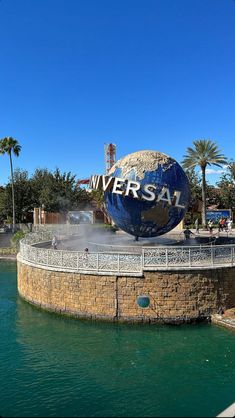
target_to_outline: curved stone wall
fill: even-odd
[[[18,258],[18,289],[21,296],[29,302],[48,310],[78,317],[125,321],[162,322],[167,322],[171,323],[197,320],[208,318],[212,314],[218,312],[219,308],[228,309],[235,306],[235,267],[227,267],[201,270],[145,271],[142,277],[123,276],[74,273],[48,270],[42,267],[34,267]],[[150,303],[148,307],[142,309],[137,303],[137,298],[142,295],[149,296]]]

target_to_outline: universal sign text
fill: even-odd
[[[108,191],[117,194],[125,196],[130,196],[136,199],[142,199],[148,201],[167,202],[170,206],[174,206],[185,210],[185,205],[180,204],[181,191],[174,190],[172,198],[168,187],[163,186],[160,191],[156,192],[157,186],[153,184],[145,184],[141,189],[141,184],[137,181],[130,180],[111,176],[101,175],[95,175],[90,178],[90,189],[101,190],[105,192]]]

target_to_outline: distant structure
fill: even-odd
[[[114,164],[115,164],[116,160],[116,145],[111,143],[104,145],[105,159],[105,170],[107,175],[109,171]]]
[[[79,187],[82,185],[89,185],[90,179],[81,179],[83,180],[78,180],[77,185]]]
[[[116,161],[116,145],[111,143],[104,145],[105,159],[105,170],[106,174],[107,174]],[[78,179],[77,186],[80,187],[83,185],[88,186],[90,182],[90,179],[80,179],[79,181]]]

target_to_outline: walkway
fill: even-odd
[[[4,248],[11,247],[11,242],[12,234],[10,233],[0,233],[0,248]]]
[[[212,315],[212,322],[218,325],[226,327],[235,331],[235,308],[225,311],[224,315],[223,313],[221,316],[220,314],[216,314]]]

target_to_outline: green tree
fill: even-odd
[[[209,164],[209,166],[214,165],[219,167],[223,164],[227,164],[227,159],[221,152],[215,142],[214,142],[209,139],[202,139],[193,141],[194,148],[188,146],[187,150],[187,154],[183,156],[182,166],[187,170],[200,166],[202,177],[202,222],[204,229],[206,226],[206,168]]]
[[[213,185],[207,184],[207,195],[206,199],[208,207],[209,206],[220,207],[220,189],[217,187]]]
[[[220,208],[231,209],[235,212],[235,164],[232,160],[232,162],[229,162],[226,173],[224,173],[221,177],[219,182],[217,182],[217,185],[219,189],[219,200]]]
[[[229,162],[228,166],[229,174],[228,174],[231,180],[231,182],[232,180],[234,184],[235,180],[235,163],[233,160]]]
[[[201,200],[201,180],[196,172],[194,168],[190,169],[188,169],[186,173],[189,181],[190,191],[190,202],[189,206],[192,207],[199,201],[197,200]]]
[[[77,186],[76,176],[68,172],[63,173],[57,168],[53,173],[48,171],[47,169],[37,169],[34,174],[31,180],[32,184],[33,201],[35,206],[44,206],[45,210],[51,212],[61,212],[65,213],[69,210],[74,210],[80,208],[85,208],[86,204],[92,199],[89,193]]]
[[[95,201],[95,202],[97,206],[100,210],[104,211],[104,192],[101,190],[92,190],[90,193],[92,200]]]
[[[5,188],[1,186],[0,187],[0,224],[4,221],[6,216],[5,213]]]
[[[17,158],[19,155],[21,150],[21,146],[19,144],[17,140],[11,137],[6,137],[0,140],[0,154],[7,154],[9,155],[10,163],[11,181],[12,193],[12,208],[13,228],[13,232],[15,232],[16,217],[15,216],[15,207],[14,186],[13,169],[12,154],[14,154]]]
[[[33,210],[32,192],[31,187],[30,181],[28,177],[28,172],[24,170],[16,169],[13,174],[14,186],[15,208],[15,213],[16,223],[24,222],[26,216],[29,212]],[[12,197],[11,182],[9,182],[4,188],[0,196],[0,210],[4,219],[4,220],[12,218]]]
[[[75,176],[69,172],[62,172],[57,168],[53,173],[46,169],[42,169],[38,168],[30,179],[27,171],[18,169],[14,171],[13,175],[14,193],[14,209],[16,222],[25,222],[26,219],[29,219],[29,212],[33,212],[33,207],[42,207],[49,212],[60,212],[65,213],[70,210],[82,210],[86,209],[87,205],[92,199],[92,195],[82,188],[78,187],[78,183]],[[12,223],[12,209],[13,205],[12,198],[12,184],[10,181],[6,186],[0,188],[0,221],[7,220]]]

